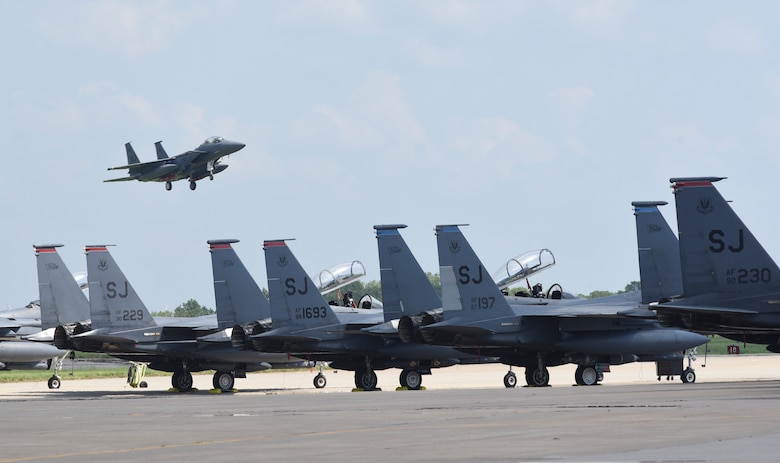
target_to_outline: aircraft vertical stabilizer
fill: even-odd
[[[317,288],[296,259],[284,240],[264,241],[264,247],[272,318],[274,330],[282,327],[294,325],[304,328],[310,328],[327,325],[338,324],[339,320]]]
[[[259,319],[266,319],[272,317],[269,302],[231,246],[239,240],[208,240],[210,249],[212,264],[217,317],[219,329],[224,329]]]
[[[127,329],[151,327],[156,325],[155,321],[121,270],[112,257],[105,245],[86,246],[85,251],[87,258],[88,278],[92,327],[96,329],[102,328]]]
[[[514,313],[503,295],[462,233],[457,225],[441,225],[436,227],[436,231],[442,288],[442,298],[445,322],[453,317],[463,320],[483,320],[491,317],[512,316]]]
[[[137,164],[141,163],[132,146],[130,142],[129,142],[125,144],[125,145],[127,157],[128,165]]]
[[[88,300],[56,250],[62,244],[47,244],[43,245],[34,245],[36,256],[41,312],[41,325],[42,329],[54,328],[60,325],[88,320],[90,316],[90,309]]]
[[[647,304],[682,294],[682,274],[680,260],[678,239],[658,208],[669,203],[664,201],[652,202],[637,202],[632,202],[635,214],[642,299],[642,303]]]
[[[442,308],[441,299],[397,229],[406,227],[406,225],[375,225],[379,253],[380,273],[384,318],[385,322],[408,315]]]
[[[702,177],[698,178],[672,178],[677,211],[684,294],[686,298],[708,293],[718,293],[725,296],[734,296],[744,294],[759,294],[777,291],[778,285],[774,278],[780,277],[780,269],[714,186],[713,183],[723,179],[718,177]]]
[[[155,144],[157,159],[160,160],[168,159],[169,157],[162,145],[162,141],[157,141],[159,142],[155,142]]]

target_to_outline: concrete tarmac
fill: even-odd
[[[184,394],[167,392],[170,377],[148,377],[149,389],[129,389],[122,379],[74,381],[64,375],[62,388],[51,392],[44,383],[0,384],[2,462],[85,461],[140,462],[165,461],[327,461],[354,462],[398,460],[432,462],[558,462],[617,461],[774,462],[780,453],[780,357],[766,356],[711,356],[702,369],[703,357],[696,361],[697,383],[657,380],[652,363],[615,366],[600,386],[572,387],[574,366],[551,367],[551,387],[505,389],[501,380],[508,367],[500,365],[457,366],[439,370],[424,378],[425,391],[396,391],[399,370],[378,371],[381,392],[351,392],[354,377],[348,372],[327,370],[328,386],[317,391],[311,384],[314,373],[307,371],[250,374],[248,379],[236,379],[237,394],[210,394],[211,375],[196,375],[194,384],[202,390]]]

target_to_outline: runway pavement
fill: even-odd
[[[502,379],[507,367],[499,365],[455,366],[424,377],[425,391],[395,391],[399,370],[379,371],[380,392],[350,392],[354,377],[348,372],[327,371],[328,387],[317,391],[310,382],[314,374],[307,371],[252,374],[235,382],[240,391],[233,394],[210,394],[211,376],[196,376],[195,383],[202,390],[185,394],[167,392],[169,377],[149,377],[149,389],[129,389],[122,379],[71,381],[64,375],[62,389],[50,392],[44,383],[2,384],[0,390],[2,451],[0,462],[56,461],[61,462],[104,461],[120,462],[185,461],[326,461],[355,462],[396,460],[434,462],[622,461],[777,462],[780,444],[780,356],[711,356],[702,369],[703,358],[697,359],[697,382],[657,381],[652,364],[632,364],[614,367],[601,386],[573,387],[573,366],[551,368],[552,387],[504,389]]]

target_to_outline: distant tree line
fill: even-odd
[[[196,317],[215,313],[215,311],[211,309],[200,305],[195,299],[189,299],[189,300],[181,304],[172,311],[168,310],[156,312],[152,312],[152,316],[171,317]]]

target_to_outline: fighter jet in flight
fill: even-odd
[[[128,165],[107,168],[110,170],[128,169],[128,176],[107,180],[103,182],[114,182],[135,180],[145,182],[165,182],[165,189],[171,191],[173,181],[188,179],[190,183],[190,189],[195,190],[197,186],[196,181],[208,177],[211,181],[216,174],[226,169],[228,165],[220,162],[221,158],[240,150],[246,145],[239,142],[226,140],[221,137],[215,136],[207,138],[199,147],[175,156],[169,157],[163,148],[161,142],[156,142],[157,161],[141,162],[130,143],[125,144]]]
[[[681,327],[702,333],[715,334],[738,341],[766,344],[768,351],[780,353],[780,269],[713,184],[725,178],[718,177],[670,178],[675,195],[682,274],[682,295],[664,300],[650,307],[657,312],[659,321],[666,326]]]
[[[679,329],[665,329],[653,319],[639,318],[631,314],[641,303],[639,295],[630,293],[590,300],[572,300],[535,297],[506,297],[488,274],[457,225],[436,226],[444,314],[443,321],[430,320],[429,324],[414,324],[423,339],[431,343],[454,346],[465,351],[500,356],[502,363],[526,367],[526,382],[539,386],[548,384],[549,374],[546,367],[576,362],[575,383],[582,385],[596,384],[607,366],[637,361],[652,361],[682,358],[680,351],[709,342],[707,337]]]

